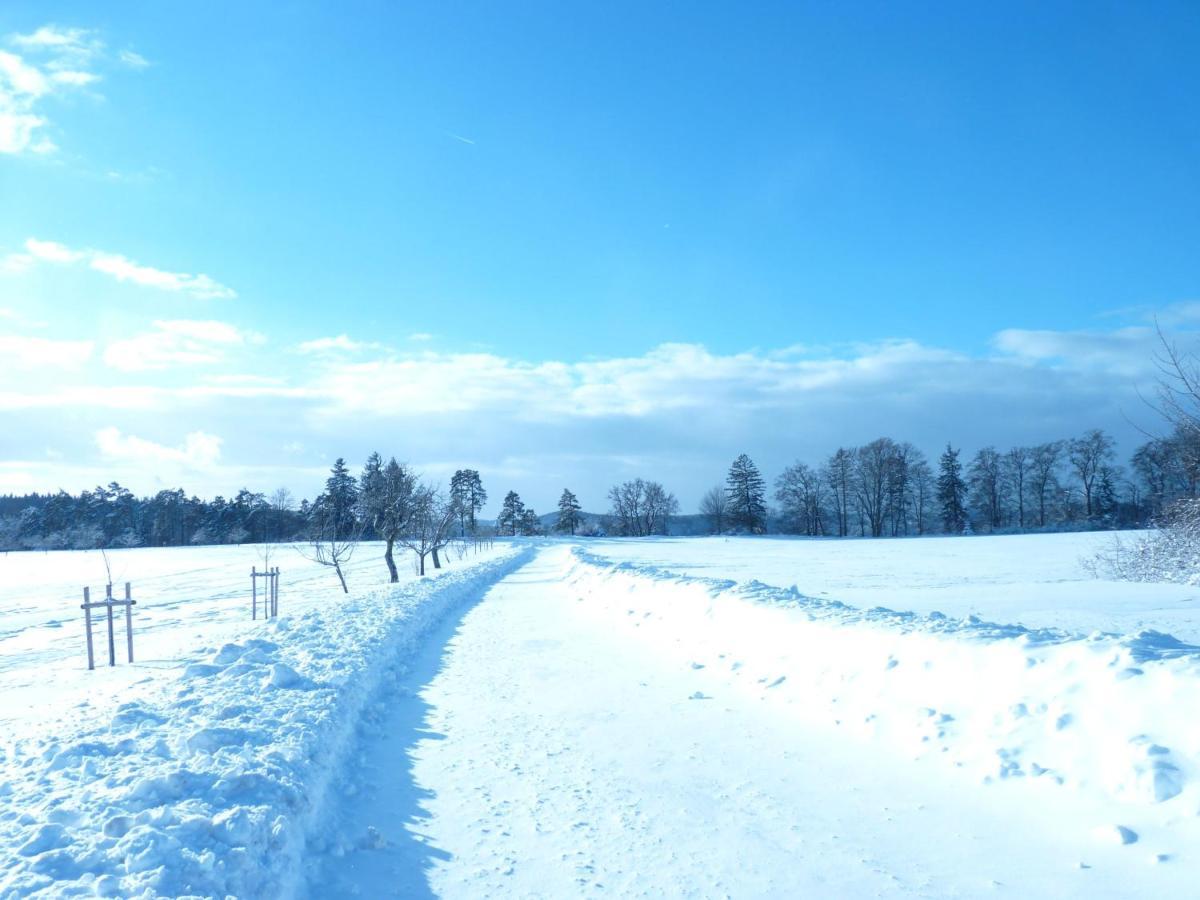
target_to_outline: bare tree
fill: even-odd
[[[825,476],[831,490],[834,510],[838,525],[838,536],[843,537],[849,534],[849,516],[850,496],[855,450],[840,447],[829,459],[824,470]]]
[[[936,496],[936,481],[928,461],[920,451],[915,451],[909,458],[909,487],[917,534],[924,535],[928,529],[929,518]]]
[[[667,532],[669,517],[678,513],[678,500],[659,483],[637,478],[611,488],[608,495],[612,505],[610,514],[614,519],[621,534],[627,536],[643,536]]]
[[[786,468],[776,481],[775,499],[780,503],[784,518],[791,521],[791,527],[807,535],[819,535],[824,533],[823,509],[826,485],[824,475],[802,462],[798,462]]]
[[[1093,429],[1085,433],[1083,437],[1071,441],[1068,447],[1068,461],[1078,476],[1084,493],[1086,516],[1091,520],[1095,512],[1094,494],[1098,476],[1113,458],[1113,441],[1103,430]]]
[[[1158,411],[1177,430],[1194,435],[1200,434],[1200,362],[1195,353],[1181,351],[1176,344],[1169,340],[1159,327],[1158,332],[1161,348],[1156,360],[1160,373],[1157,387]]]
[[[270,572],[271,566],[271,560],[274,553],[274,546],[283,536],[283,525],[286,520],[287,513],[292,510],[293,500],[290,490],[285,487],[280,487],[270,495],[268,500],[266,524],[264,530],[264,538],[260,554],[265,570]]]
[[[400,544],[415,552],[418,574],[422,576],[426,574],[426,560],[431,554],[434,558],[435,568],[440,568],[440,561],[437,556],[438,549],[446,544],[457,513],[456,505],[443,499],[437,489],[429,485],[420,484],[413,488],[411,500],[411,511],[405,527],[398,537]]]
[[[1026,518],[1025,501],[1027,490],[1027,486],[1032,470],[1032,449],[1024,447],[1013,447],[1005,454],[1003,460],[1003,466],[1004,476],[1012,497],[1016,500],[1017,510],[1018,527],[1023,531],[1026,526]]]
[[[879,438],[858,449],[854,457],[854,486],[856,498],[861,513],[865,515],[873,537],[882,536],[886,510],[887,490],[891,470],[895,463],[897,447],[894,441],[888,438]]]
[[[1057,487],[1057,478],[1063,446],[1061,441],[1052,441],[1034,447],[1031,451],[1031,478],[1030,485],[1038,504],[1039,527],[1044,528],[1046,524],[1046,515],[1047,499]]]
[[[349,530],[346,517],[336,508],[318,505],[310,519],[307,544],[296,549],[301,555],[313,562],[334,569],[344,593],[348,593],[343,567],[349,562],[358,545],[361,534],[360,528],[356,526]]]
[[[716,485],[704,494],[700,502],[699,512],[709,520],[710,527],[714,533],[719,534],[723,533],[727,519],[727,498],[723,485]]]

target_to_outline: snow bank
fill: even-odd
[[[714,683],[745,691],[813,723],[856,733],[865,740],[882,741],[903,752],[967,770],[986,783],[1025,778],[1082,792],[1104,809],[1137,821],[1136,810],[1160,806],[1170,811],[1143,817],[1148,823],[1181,813],[1194,818],[1200,802],[1200,725],[1193,712],[1200,707],[1200,649],[1158,632],[1079,634],[928,614],[901,613],[882,608],[863,610],[765,585],[684,576],[629,562],[617,563],[577,549],[568,575],[581,603],[607,626],[625,629],[695,670],[707,670]],[[1138,829],[1099,822],[1127,844]]]
[[[0,749],[0,896],[280,896],[295,891],[304,843],[323,829],[322,813],[330,783],[351,748],[355,724],[390,667],[411,653],[431,626],[527,560],[528,548],[454,572],[263,624],[256,638],[213,648],[206,661],[191,664],[156,692],[141,692],[133,703],[114,701],[115,712],[100,726],[89,721],[52,737],[25,736]]]

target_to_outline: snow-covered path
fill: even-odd
[[[1090,814],[1082,799],[1029,780],[984,787],[931,760],[913,761],[831,730],[812,729],[739,690],[710,669],[681,666],[585,610],[563,576],[571,560],[568,547],[549,548],[495,586],[456,623],[448,623],[399,679],[363,745],[360,764],[348,775],[336,824],[343,844],[314,853],[311,897],[447,896],[850,896],[1125,896],[1183,889],[1187,874],[1179,866],[1152,864],[1149,848],[1098,845],[1083,826]]]

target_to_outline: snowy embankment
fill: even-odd
[[[1067,631],[992,624],[978,619],[857,608],[752,581],[742,583],[680,575],[640,563],[614,561],[577,549],[568,575],[584,611],[694,669],[722,691],[732,686],[816,727],[827,727],[990,784],[1018,778],[1043,785],[1048,804],[1071,791],[1073,804],[1090,810],[1097,839],[1133,843],[1171,858],[1197,836],[1200,801],[1200,730],[1193,711],[1200,708],[1200,649],[1158,632],[1076,634]]]
[[[418,647],[424,634],[457,607],[478,598],[489,585],[524,563],[530,551],[513,549],[456,571],[316,607],[260,625],[250,638],[210,648],[203,658],[133,694],[129,703],[113,696],[108,715],[61,721],[52,733],[41,728],[5,741],[0,758],[0,894],[4,896],[99,894],[113,896],[276,896],[294,889],[304,845],[321,831],[329,786],[352,749],[357,720],[389,673]]]

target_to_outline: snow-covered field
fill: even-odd
[[[1171,633],[1183,640],[1200,643],[1200,587],[1166,584],[1137,584],[1093,579],[1079,563],[1112,546],[1113,533],[1095,532],[1033,535],[910,538],[897,540],[753,538],[650,539],[636,542],[613,540],[588,543],[593,554],[687,575],[744,582],[755,580],[777,587],[795,587],[804,595],[837,600],[862,608],[881,606],[898,611],[939,612],[956,618],[971,615],[1006,624],[1018,623],[1033,628],[1050,627],[1085,633],[1098,630],[1125,633],[1147,628]],[[1138,534],[1125,532],[1120,539],[1127,542]]]
[[[0,558],[0,726],[0,895],[413,897],[544,896],[1189,896],[1200,874],[1200,651],[1192,588],[1095,581],[1078,564],[1107,536],[1048,536],[841,542],[772,539],[518,542],[456,561],[435,578],[386,587],[377,549],[360,552],[344,599],[330,573],[285,556],[280,620],[250,622],[247,568],[260,560],[254,548],[125,551],[111,556],[115,579],[135,582],[138,662],[86,672],[78,607],[81,584],[104,582],[99,554],[15,554]]]

